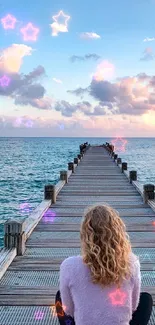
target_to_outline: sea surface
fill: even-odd
[[[91,144],[101,144],[114,140],[115,144],[115,152],[128,163],[129,169],[136,169],[138,172],[138,179],[144,183],[148,182],[155,183],[155,138],[128,138],[124,139],[114,138],[33,138],[1,138],[0,139],[0,247],[3,247],[3,234],[4,222],[10,218],[27,217],[44,198],[44,186],[48,184],[53,184],[57,182],[60,174],[60,170],[67,169],[69,161],[73,161],[79,152],[79,145],[87,141]]]

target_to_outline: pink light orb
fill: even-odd
[[[2,18],[1,21],[2,25],[4,29],[14,29],[15,27],[15,23],[16,25],[17,20],[13,15],[9,14],[8,15]]]
[[[23,40],[26,41],[36,41],[37,39],[38,34],[39,32],[39,28],[34,27],[32,23],[31,22],[29,23],[24,27],[20,29],[20,30],[23,35]]]
[[[1,87],[8,87],[10,83],[11,79],[5,75],[4,76],[0,78],[0,83]]]

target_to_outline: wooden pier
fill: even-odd
[[[110,205],[117,210],[125,223],[130,237],[134,253],[140,257],[142,282],[142,291],[146,291],[152,294],[154,303],[153,311],[149,325],[155,325],[155,212],[154,185],[149,184],[143,186],[137,179],[137,171],[128,171],[127,163],[121,160],[108,144],[103,146],[87,146],[73,161],[68,164],[68,171],[60,171],[60,181],[55,185],[45,186],[45,195],[44,199],[41,203],[27,219],[8,220],[5,225],[5,236],[4,240],[5,246],[0,253],[0,325],[34,325],[38,324],[47,325],[54,325],[58,324],[54,309],[55,294],[59,286],[59,270],[60,264],[66,257],[80,254],[80,235],[79,230],[83,212],[86,207],[95,203],[105,203]]]

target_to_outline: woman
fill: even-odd
[[[140,325],[144,325],[148,324],[152,309],[153,302],[151,296],[147,293],[140,293],[141,281],[139,260],[132,252],[129,237],[126,232],[126,227],[116,211],[111,207],[103,205],[98,205],[88,208],[85,214],[80,231],[82,255],[70,257],[64,260],[60,268],[60,291],[57,292],[56,299],[56,311],[61,325]]]

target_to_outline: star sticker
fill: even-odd
[[[15,25],[17,21],[17,19],[13,16],[9,14],[8,15],[2,18],[1,21],[2,24],[4,29],[14,29],[15,27]]]
[[[64,310],[65,312],[66,307],[62,305],[58,300],[55,305],[56,306],[53,306],[51,307],[53,314],[54,317],[58,317],[56,316],[60,317],[64,317],[65,315]]]
[[[17,127],[21,125],[23,121],[24,120],[20,117],[18,118],[16,118],[15,123],[15,127]]]
[[[44,215],[43,217],[43,221],[44,219],[45,223],[48,222],[54,222],[56,215],[57,214],[53,211],[49,210],[47,210]]]
[[[52,30],[52,36],[57,36],[59,32],[68,32],[68,27],[67,23],[70,18],[70,16],[65,15],[62,10],[58,13],[58,14],[52,17],[54,21],[50,26],[51,26]],[[63,17],[64,19],[64,23],[60,22],[60,17]]]
[[[20,210],[22,214],[26,214],[31,212],[32,210],[32,208],[30,204],[28,203],[24,203],[20,204]]]
[[[35,312],[35,317],[33,317],[37,320],[42,320],[44,316],[44,312],[38,311]]]
[[[39,28],[34,27],[32,23],[28,23],[24,28],[20,28],[22,29],[20,30],[23,35],[23,40],[26,41],[36,41],[37,39],[38,34],[39,32]]]
[[[26,121],[24,125],[29,128],[31,128],[33,125],[33,121],[29,119],[29,120]]]
[[[58,124],[60,130],[64,130],[64,125],[62,124]]]
[[[8,77],[4,75],[1,79],[0,77],[0,85],[3,87],[7,87],[8,86],[10,82],[10,78],[8,78]]]
[[[63,24],[67,26],[67,23],[70,18],[70,16],[65,15],[62,10],[58,13],[58,14],[52,17],[55,22],[59,24],[58,19],[58,18],[62,16],[63,17],[65,18],[65,23]]]
[[[126,293],[125,292],[121,292],[120,288],[119,290],[118,288],[116,291],[110,294],[109,294],[111,301],[112,305],[123,305],[125,301],[126,295]]]
[[[111,141],[115,148],[114,148],[116,153],[116,151],[125,152],[125,147],[127,143],[127,140],[124,139],[120,137],[115,138],[117,139]]]

